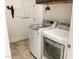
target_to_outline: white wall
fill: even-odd
[[[16,6],[19,7],[17,6],[20,1],[18,3],[17,0],[16,1],[14,0],[6,0],[6,6],[9,5],[9,7],[12,3],[15,9],[15,16],[13,20],[11,14],[10,10],[7,10],[7,7],[6,10],[6,16],[8,28],[9,36],[10,42],[13,42],[21,40],[28,38],[29,29],[28,26],[33,23],[33,19],[29,16],[29,18],[24,18],[16,16],[17,15],[16,12],[18,8],[16,10]],[[24,14],[21,14],[21,12],[18,13],[22,15]],[[28,7],[29,8],[29,4]],[[28,1],[28,3],[29,3],[29,2]],[[22,3],[21,2],[21,4],[22,4]],[[30,10],[31,9],[29,9],[29,10]]]
[[[70,32],[70,36],[69,43],[71,46],[72,47],[68,48],[67,59],[73,59],[73,15],[71,18],[71,23]]]
[[[10,49],[8,36],[6,23],[5,18],[5,8],[4,10],[5,6],[5,0],[0,0],[1,1],[0,4],[0,20],[1,18],[0,23],[0,59],[11,59],[11,56]]]
[[[43,19],[43,4],[36,4],[36,0],[30,0],[31,2],[31,18],[33,18],[33,21],[35,19],[34,23],[41,23]]]
[[[41,23],[43,14],[42,15],[43,11],[42,13],[43,8],[41,4],[41,7],[40,5],[36,5],[35,2],[35,0],[28,0],[29,5],[25,8],[26,11],[28,7],[29,9],[30,10],[26,12],[29,12],[29,18],[25,18],[21,17],[23,16],[24,11],[23,14],[21,11],[20,13],[20,9],[22,12],[23,10],[24,9],[21,10],[20,7],[22,5],[22,2],[19,2],[23,0],[6,0],[6,6],[9,5],[13,4],[15,8],[15,16],[13,20],[11,14],[10,10],[7,10],[7,7],[6,10],[6,16],[8,28],[8,30],[10,42],[14,42],[28,38],[29,34],[29,25],[36,23]],[[20,14],[19,16],[17,15]],[[17,1],[18,1],[18,2],[17,3]],[[34,21],[34,19],[35,19],[35,20]],[[20,5],[20,4],[21,4],[21,5]]]
[[[44,19],[50,19],[59,21],[69,23],[71,19],[72,6],[72,4],[70,3],[61,3],[53,4],[54,3],[47,5],[44,6],[44,10],[45,10],[45,7],[48,6],[49,6],[51,10],[49,11],[44,11],[44,15]]]
[[[7,20],[8,29],[10,42],[14,42],[20,40],[22,40],[28,38],[29,28],[28,27],[31,23],[32,25],[32,19],[30,18],[31,19],[26,19],[17,18],[13,19],[8,20],[10,21],[11,20],[10,24]]]
[[[12,59],[10,47],[10,43],[8,33],[7,29],[7,25],[6,23],[5,30],[5,55],[6,59]]]
[[[41,23],[43,19],[43,5],[39,4],[35,4],[35,8],[32,9],[34,10],[32,14],[33,14],[33,18],[35,19],[35,23]]]

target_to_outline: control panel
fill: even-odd
[[[45,27],[49,27],[53,25],[54,25],[55,21],[47,20],[43,20],[42,25]]]
[[[58,24],[57,28],[69,31],[70,29],[70,24],[66,23],[62,23],[62,22]]]

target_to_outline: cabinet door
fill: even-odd
[[[54,2],[68,2],[73,0],[51,0]]]
[[[13,2],[14,4],[15,9],[14,7],[15,11],[15,16],[18,17],[25,18],[29,18],[30,16],[30,12],[29,7],[30,9],[29,5],[30,7],[30,1],[28,0],[15,0],[15,2]],[[17,2],[18,2],[18,3],[17,4]]]
[[[36,3],[43,3],[43,0],[36,0]]]
[[[74,0],[36,0],[37,5],[39,3],[51,2],[72,2]]]
[[[43,2],[51,2],[53,0],[43,0]]]

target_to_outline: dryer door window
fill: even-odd
[[[46,59],[63,59],[63,54],[64,56],[63,52],[64,54],[64,45],[58,43],[49,39],[45,37],[43,39],[43,54]]]

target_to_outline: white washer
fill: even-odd
[[[41,33],[40,35],[41,31],[42,31],[47,29],[51,27],[53,28],[57,26],[57,22],[48,20],[43,20],[43,23],[41,24],[34,24],[29,26],[30,28],[30,33],[29,37],[30,41],[29,40],[30,44],[30,50],[33,55],[34,56],[38,59],[41,59]]]
[[[68,42],[69,38],[69,31],[67,31],[67,27],[66,26],[66,30],[64,26],[60,26],[60,24],[57,28],[49,29],[42,31],[42,59],[66,59],[67,55],[67,50],[69,46],[70,49],[70,46]],[[64,27],[64,28],[63,29],[63,27]],[[62,29],[61,30],[61,28],[62,28]]]

